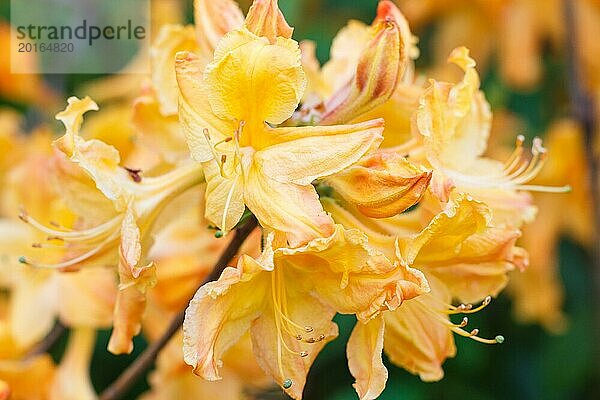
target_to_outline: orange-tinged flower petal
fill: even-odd
[[[467,48],[462,47],[454,50],[451,54],[448,61],[460,66],[465,73],[463,80],[455,85],[433,81],[422,97],[415,118],[416,126],[420,134],[425,138],[428,154],[428,158],[434,167],[438,167],[438,163],[445,167],[463,171],[468,169],[475,160],[485,152],[491,126],[491,114],[489,105],[479,90],[479,77],[475,69],[475,61],[469,57]]]
[[[386,326],[384,338],[385,342],[384,350],[391,362],[404,368],[414,374],[418,374],[423,381],[437,381],[443,377],[442,365],[446,358],[455,356],[456,350],[453,337],[447,325],[448,316],[443,314],[435,315],[440,305],[440,300],[447,303],[451,300],[451,296],[440,283],[431,280],[432,289],[431,293],[422,295],[406,302],[394,312],[389,312],[384,314]]]
[[[194,373],[208,380],[220,380],[219,368],[221,364],[220,360],[227,349],[237,341],[250,327],[252,321],[257,318],[264,307],[268,297],[268,285],[270,281],[262,274],[263,268],[249,257],[244,255],[238,263],[237,268],[228,267],[223,272],[218,281],[205,284],[196,292],[186,312],[186,318],[183,326],[184,338],[184,358],[186,363],[194,367]]]
[[[367,216],[374,218],[380,218],[389,217],[401,213],[419,201],[425,192],[431,179],[432,174],[412,164],[405,158],[395,153],[378,152],[371,155],[366,156],[358,163],[327,179],[327,183],[331,185],[342,198],[357,207],[358,210]]]
[[[5,399],[24,400],[48,400],[48,390],[54,378],[55,372],[55,366],[51,356],[47,354],[43,354],[32,359],[23,361],[9,360],[4,360],[0,361],[0,386],[3,390],[2,395],[9,395]]]
[[[206,54],[211,54],[217,46],[218,43],[225,34],[235,29],[241,28],[244,22],[244,17],[239,7],[235,1],[231,0],[194,0],[194,16],[197,38],[202,50]]]
[[[353,385],[357,392],[360,400],[373,400],[379,397],[385,386],[388,376],[388,372],[382,361],[382,357],[385,323],[383,317],[378,317],[365,324],[358,322],[355,326],[349,339],[347,345],[347,355],[349,368],[356,381]]]
[[[302,342],[292,337],[288,339],[278,337],[281,328],[276,325],[282,321],[276,321],[274,315],[277,311],[265,313],[252,323],[251,332],[253,349],[259,364],[285,391],[287,395],[297,400],[301,399],[308,371],[319,353],[326,344],[338,336],[338,326],[331,321],[336,312],[311,296],[293,289],[293,283],[288,283],[286,287],[287,309],[287,318],[302,326],[310,326],[314,331],[313,335],[322,335],[323,339],[308,346]],[[306,356],[299,355],[304,349],[308,349]],[[282,340],[286,340],[286,345],[289,349],[283,347]],[[288,382],[291,382],[291,387],[286,387]],[[270,307],[274,307],[272,302]]]
[[[277,0],[254,0],[248,12],[246,19],[246,28],[258,36],[267,37],[272,44],[276,42],[277,37],[291,38],[293,30],[287,23],[283,14],[279,8]]]
[[[324,301],[338,312],[348,314],[355,314],[363,323],[375,317],[383,310],[395,309],[404,301],[429,290],[426,279],[420,271],[393,263],[386,256],[370,247],[366,235],[355,229],[345,229],[340,225],[336,225],[334,233],[330,237],[314,239],[305,246],[292,249],[283,248],[275,251],[275,258],[282,257],[278,262],[287,262],[310,276],[315,283],[313,290]]]
[[[220,41],[215,53],[215,58],[207,67],[205,73],[206,81],[210,89],[208,93],[209,101],[213,111],[218,117],[229,120],[246,121],[250,125],[249,129],[264,121],[278,125],[291,116],[302,97],[306,84],[306,79],[302,69],[300,52],[297,42],[279,36],[274,44],[270,44],[266,38],[259,37],[244,28],[229,33]]]
[[[165,25],[160,31],[156,40],[151,48],[152,84],[154,88],[159,104],[160,113],[165,116],[176,114],[178,110],[178,98],[179,94],[175,75],[174,62],[176,53],[182,51],[190,51],[194,52],[199,50],[193,26]]]

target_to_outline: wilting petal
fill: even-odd
[[[456,350],[452,334],[444,320],[448,321],[448,316],[441,313],[436,316],[442,302],[447,303],[452,299],[442,285],[430,279],[432,287],[431,293],[422,295],[414,299],[407,301],[395,311],[384,313],[386,328],[384,338],[385,342],[384,350],[391,362],[404,368],[414,374],[418,374],[423,381],[437,381],[443,377],[442,365],[446,358],[455,356]]]
[[[306,79],[302,69],[300,52],[297,42],[279,36],[275,44],[270,44],[266,38],[260,38],[244,28],[227,34],[216,49],[214,61],[207,66],[205,73],[207,85],[211,88],[208,92],[209,100],[213,111],[218,117],[229,120],[247,121],[251,129],[264,121],[278,125],[291,116],[302,97],[306,84]]]
[[[244,22],[244,17],[236,2],[232,0],[194,0],[194,17],[197,36],[198,41],[202,49],[205,54],[211,54],[217,46],[218,43],[225,34],[242,26]]]
[[[267,176],[282,183],[294,183],[300,185],[309,185],[313,180],[331,175],[344,169],[357,162],[363,155],[376,148],[382,140],[383,125],[381,120],[375,120],[368,124],[347,127],[348,133],[335,135],[306,137],[268,147],[254,154],[254,163]]]
[[[267,37],[272,44],[276,42],[277,37],[291,38],[293,30],[287,23],[283,14],[279,8],[277,0],[254,0],[248,12],[246,19],[246,28],[258,36]]]
[[[79,328],[72,331],[69,337],[68,346],[59,366],[52,385],[50,389],[50,400],[96,400],[97,396],[93,388],[90,378],[90,364],[95,344],[96,334],[94,330],[89,328]]]
[[[179,118],[185,131],[192,158],[201,162],[208,161],[214,157],[213,149],[205,134],[205,130],[214,143],[220,142],[228,136],[233,135],[235,129],[233,123],[219,118],[213,114],[209,100],[209,88],[203,78],[204,65],[198,56],[189,52],[181,52],[176,54],[176,75],[180,93]]]
[[[160,113],[165,116],[176,114],[178,110],[178,96],[179,96],[175,74],[175,56],[177,52],[184,51],[198,51],[198,45],[196,40],[193,26],[167,25],[162,27],[151,49],[152,81],[160,107]]]
[[[333,220],[324,212],[315,189],[312,185],[300,185],[292,183],[282,183],[271,178],[263,173],[257,166],[253,164],[245,177],[244,201],[248,208],[252,211],[263,226],[286,234],[288,241],[292,247],[299,246],[315,238],[330,236],[334,229]]]
[[[326,343],[336,338],[338,334],[337,325],[331,321],[336,312],[308,294],[294,290],[294,282],[284,275],[284,279],[290,282],[286,286],[285,290],[287,318],[300,326],[310,326],[315,337],[322,335],[323,339],[310,345],[298,340],[288,332],[284,331],[281,325],[287,323],[279,317],[277,309],[267,311],[252,323],[251,332],[253,348],[259,365],[282,387],[288,395],[294,399],[301,399],[307,373],[315,359]],[[284,385],[284,381],[292,384],[288,389]],[[304,357],[299,354],[305,350],[308,354]],[[269,307],[275,307],[272,301]]]
[[[156,274],[154,265],[150,264],[144,267],[136,267],[137,278],[133,277],[129,264],[131,260],[127,261],[122,249],[120,250],[119,264],[118,268],[119,272],[119,290],[117,296],[114,312],[113,321],[113,330],[108,345],[108,349],[111,353],[116,354],[130,353],[133,349],[133,345],[132,338],[141,332],[141,323],[146,305],[146,291],[156,284]],[[132,253],[128,251],[129,255]]]
[[[327,183],[331,185],[342,198],[356,206],[360,212],[372,218],[380,218],[389,217],[401,213],[419,201],[425,192],[431,179],[432,173],[415,166],[406,159],[395,153],[376,153],[364,157],[360,162],[327,179]]]
[[[251,322],[258,317],[263,308],[268,295],[268,281],[262,273],[262,267],[249,257],[243,255],[236,268],[229,267],[224,270],[218,281],[205,284],[196,293],[186,311],[186,317],[183,325],[184,333],[184,358],[186,363],[194,367],[194,373],[208,380],[216,380],[220,379],[219,369],[223,353],[237,341],[250,327]]]
[[[347,344],[347,354],[349,370],[356,380],[353,386],[357,392],[360,400],[373,400],[377,398],[384,389],[388,376],[388,372],[382,361],[382,357],[385,323],[383,317],[379,317],[366,324],[359,322],[355,325]]]

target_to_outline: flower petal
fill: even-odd
[[[208,94],[212,109],[218,117],[229,120],[247,121],[250,130],[264,121],[278,125],[291,116],[302,97],[306,84],[306,79],[301,66],[301,58],[298,44],[294,40],[278,37],[275,44],[270,44],[266,38],[258,37],[244,28],[229,33],[223,38],[215,52],[215,58],[207,67],[205,73],[207,84],[210,88]]]
[[[245,178],[244,189],[244,200],[249,209],[253,212],[263,227],[267,227],[286,234],[288,241],[292,247],[299,246],[315,238],[328,236],[333,232],[334,226],[333,221],[323,210],[316,191],[312,185],[303,186],[292,183],[282,183],[263,173],[256,165],[252,164]]]
[[[270,43],[275,43],[278,37],[291,38],[293,30],[287,23],[283,14],[279,8],[277,0],[254,0],[248,12],[246,19],[246,28],[258,36],[267,37]]]
[[[360,400],[376,400],[385,388],[386,383],[388,376],[388,372],[382,361],[382,357],[385,323],[383,317],[378,317],[365,324],[358,322],[355,326],[349,339],[347,345],[347,352],[348,364],[351,374],[357,380],[353,385],[356,390]]]
[[[392,363],[402,367],[414,374],[418,374],[423,381],[437,381],[443,377],[442,365],[446,358],[455,356],[456,350],[452,334],[443,320],[449,317],[444,314],[434,315],[439,308],[440,300],[446,303],[450,301],[451,297],[441,284],[431,279],[432,292],[407,301],[395,311],[384,313],[386,326],[384,351]]]
[[[244,22],[244,17],[237,3],[232,0],[194,0],[194,19],[198,41],[203,51],[207,54],[211,54],[217,46],[218,43],[225,34],[242,26]]]
[[[233,134],[235,129],[232,122],[223,120],[214,115],[208,100],[209,89],[203,77],[204,64],[198,56],[189,52],[181,52],[176,55],[175,64],[176,76],[180,92],[179,117],[186,135],[192,158],[201,162],[207,161],[214,158],[212,144],[208,141],[204,131],[208,129],[208,135],[214,143],[218,142]]]
[[[237,341],[250,327],[251,322],[259,316],[264,306],[268,293],[268,281],[262,273],[262,267],[248,256],[243,255],[238,263],[237,268],[228,267],[223,272],[218,281],[205,284],[197,291],[188,308],[183,326],[184,336],[184,358],[186,363],[194,367],[194,373],[208,380],[216,380],[220,379],[219,369],[223,353]]]
[[[290,182],[300,185],[309,185],[313,180],[334,174],[355,163],[365,154],[379,145],[383,139],[381,135],[383,128],[381,120],[376,120],[369,124],[348,127],[349,133],[334,135],[305,137],[271,146],[259,151],[254,154],[254,162],[261,169],[263,174],[282,183]]]

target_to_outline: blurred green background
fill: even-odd
[[[569,318],[569,328],[566,333],[559,335],[547,334],[541,327],[519,325],[512,317],[511,303],[506,295],[502,295],[483,311],[474,315],[470,326],[478,327],[484,336],[505,335],[506,341],[501,345],[484,345],[461,337],[457,338],[458,356],[445,363],[446,377],[439,383],[423,383],[417,377],[387,363],[390,373],[387,387],[380,399],[426,400],[433,399],[466,399],[483,400],[506,399],[587,399],[600,398],[599,383],[594,381],[593,359],[595,342],[600,340],[593,336],[592,311],[594,307],[592,292],[589,254],[566,237],[560,244],[560,274],[566,289],[565,311]],[[526,124],[526,134],[531,137],[543,134],[551,121],[568,112],[568,102],[564,80],[565,64],[559,57],[548,52],[544,57],[545,70],[543,80],[535,89],[525,92],[514,91],[505,84],[494,67],[482,72],[483,88],[494,109],[506,109],[518,115]],[[280,5],[290,24],[295,27],[295,39],[310,39],[317,42],[317,55],[322,62],[327,60],[330,44],[336,32],[343,27],[348,19],[357,19],[369,23],[374,18],[377,0],[280,0]],[[354,399],[356,395],[351,385],[353,381],[347,368],[344,346],[354,322],[353,318],[338,316],[337,321],[340,327],[340,338],[326,347],[311,370],[305,394],[305,399]],[[145,346],[144,340],[138,337],[134,354],[127,356],[113,356],[105,351],[110,332],[101,332],[92,365],[94,385],[99,392],[115,378]],[[57,75],[48,77],[49,82],[66,96],[76,91],[78,85],[98,77],[87,75]],[[421,56],[417,63],[418,68],[428,67],[432,47],[431,38],[437,26],[429,25],[414,32],[420,39]],[[0,98],[0,105],[15,106],[26,114],[31,125],[45,117],[22,105]],[[6,20],[9,14],[9,0],[0,0],[0,14]],[[148,387],[146,382],[140,382],[132,391],[129,398],[133,399]],[[192,0],[182,0],[182,6],[186,8],[188,19],[192,22]],[[54,348],[54,357],[60,357],[65,339]],[[268,398],[281,398],[280,393],[271,393]],[[247,2],[241,6],[247,10]]]

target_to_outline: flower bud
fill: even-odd
[[[293,30],[287,23],[280,9],[279,9],[277,0],[255,0],[248,12],[246,19],[246,27],[252,32],[258,36],[267,37],[272,44],[276,42],[277,37],[291,38]]]
[[[364,158],[357,164],[326,180],[343,199],[356,206],[361,213],[371,218],[384,218],[399,214],[418,202],[426,191],[432,176],[431,172],[423,170],[413,165],[405,158],[395,153],[377,152]]]
[[[338,124],[350,121],[388,100],[393,93],[409,62],[410,57],[411,37],[406,21],[394,4],[389,1],[385,0],[379,3],[377,16],[371,26],[372,38],[363,51],[359,59],[354,77],[327,100],[324,105],[325,111],[322,115],[321,124]]]
[[[194,0],[194,15],[196,30],[198,41],[203,53],[211,54],[215,49],[217,44],[225,34],[232,30],[239,28],[244,24],[244,17],[242,12],[236,2],[232,0]]]

